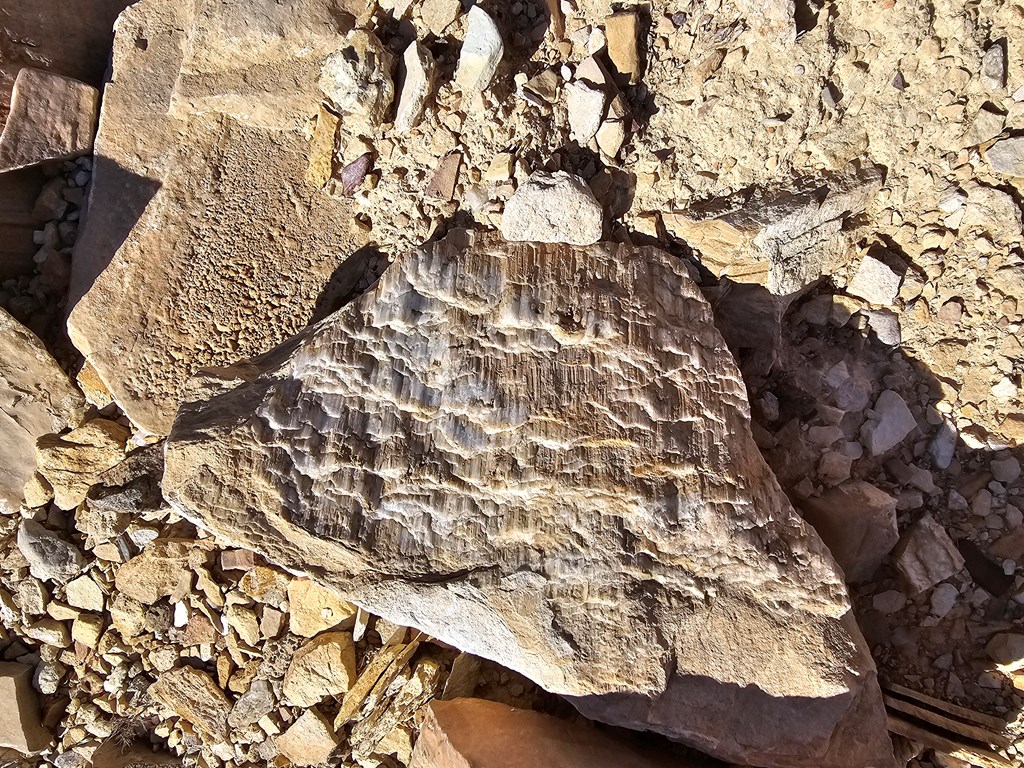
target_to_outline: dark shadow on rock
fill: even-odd
[[[387,267],[388,259],[375,245],[369,244],[357,250],[344,260],[334,271],[318,297],[309,320],[311,324],[320,321],[341,308],[368,290],[379,278]]]
[[[0,173],[0,281],[31,273],[34,267],[33,256],[40,247],[34,243],[33,232],[46,222],[33,215],[36,200],[48,178],[41,167],[37,166]]]
[[[93,158],[93,174],[88,196],[81,220],[84,222],[74,247],[72,258],[72,272],[66,312],[69,313],[113,259],[161,186],[161,182],[141,176],[125,168],[115,161],[97,153]]]

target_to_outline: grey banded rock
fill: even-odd
[[[265,356],[195,376],[190,401],[179,410],[167,447],[163,491],[181,513],[230,541],[324,582],[376,616],[423,631],[467,652],[498,661],[571,700],[586,716],[617,725],[660,732],[724,759],[765,766],[891,766],[892,758],[875,668],[853,616],[841,573],[816,533],[798,517],[752,441],[745,387],[703,297],[680,261],[656,249],[603,243],[587,248],[521,243],[461,231],[398,257],[370,292]]]

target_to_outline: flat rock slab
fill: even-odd
[[[20,324],[4,310],[0,308],[0,510],[5,514],[15,514],[23,498],[23,488],[34,473],[36,441],[41,437],[75,425],[85,416],[85,400],[35,335]]]
[[[163,491],[182,513],[225,538],[326,583],[377,616],[427,632],[465,651],[497,661],[566,696],[589,717],[633,728],[654,730],[728,760],[771,766],[887,766],[892,759],[873,662],[853,619],[841,573],[817,535],[797,516],[753,443],[744,385],[704,300],[680,261],[656,249],[601,244],[586,248],[518,243],[458,232],[398,258],[370,292],[265,356],[232,367],[198,374],[168,441]]]
[[[0,747],[13,749],[24,755],[33,755],[48,747],[52,741],[52,736],[41,724],[38,696],[32,687],[33,666],[10,662],[0,662],[0,695],[4,704],[0,709]]]
[[[26,66],[19,71],[13,86],[10,111],[0,137],[0,172],[31,166],[45,161],[72,158],[86,154],[92,150],[99,105],[99,92],[95,87],[70,78]]]
[[[256,0],[234,3],[144,0],[125,11],[117,22],[112,83],[106,88],[87,218],[74,255],[68,326],[71,337],[133,423],[156,435],[168,432],[187,377],[202,366],[223,365],[270,349],[298,331],[364,274],[362,269],[349,273],[341,266],[366,237],[353,233],[351,204],[332,198],[306,179],[311,157],[317,150],[312,138],[321,98],[316,83],[322,61],[344,38],[338,4],[327,0],[300,0],[278,9]]]

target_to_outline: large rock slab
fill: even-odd
[[[23,489],[35,470],[36,441],[41,437],[78,424],[85,415],[85,400],[36,336],[20,324],[4,310],[0,308],[0,513],[15,514],[23,498]]]
[[[726,759],[767,766],[890,766],[892,758],[873,663],[851,613],[842,575],[816,533],[797,516],[753,443],[744,385],[703,299],[681,262],[658,250],[603,244],[587,248],[515,243],[460,232],[398,258],[370,292],[262,358],[197,376],[168,441],[163,489],[180,512],[229,540],[323,581],[377,616],[430,633],[465,651],[499,661],[571,700],[587,716],[637,729],[652,729]]]
[[[72,158],[87,154],[92,148],[99,103],[99,92],[94,86],[69,78],[26,66],[19,71],[13,87],[10,112],[0,134],[0,172],[31,166],[46,161]]]
[[[68,332],[127,415],[139,426],[153,433],[167,433],[186,380],[199,367],[224,364],[268,350],[298,331],[362,276],[363,269],[347,271],[342,263],[366,238],[353,232],[350,203],[334,199],[305,180],[311,154],[313,126],[321,104],[316,80],[325,57],[344,39],[345,4],[323,0],[301,0],[271,5],[253,0],[237,3],[144,0],[125,11],[117,20],[112,81],[105,90],[87,218],[75,248]]]
[[[42,724],[38,698],[31,684],[34,667],[24,664],[0,661],[0,693],[3,697],[4,706],[0,708],[0,747],[13,749],[25,755],[34,755],[51,745],[52,737]]]

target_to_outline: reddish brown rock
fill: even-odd
[[[428,705],[420,734],[412,755],[410,768],[613,768],[694,768],[697,764],[677,755],[661,754],[645,754],[629,743],[621,742],[590,726],[561,720],[535,711],[518,709],[500,703],[478,699],[463,698],[450,701],[435,700]]]

